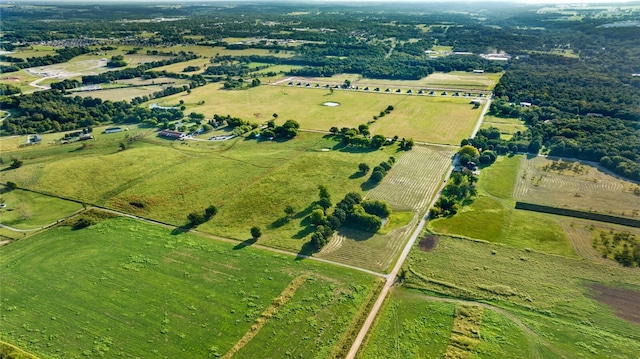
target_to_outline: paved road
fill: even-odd
[[[430,205],[405,246],[393,269],[387,278],[385,285],[382,290],[364,323],[345,359],[354,359],[365,337],[371,326],[389,291],[395,282],[396,277],[402,266],[409,252],[413,246],[416,240],[421,233],[428,219],[430,211],[429,209],[433,206],[439,197],[445,186],[446,182],[443,182],[437,194]],[[444,178],[448,178],[453,170],[453,162]]]
[[[487,100],[481,114],[475,127],[471,135],[470,134],[470,138],[474,138],[479,130],[484,119],[484,117],[488,111],[490,107],[492,100],[493,95],[491,93],[488,97],[487,95]]]

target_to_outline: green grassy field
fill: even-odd
[[[190,142],[170,141],[157,138],[153,132],[124,151],[120,151],[119,144],[126,136],[145,131],[132,129],[131,131],[112,134],[98,134],[87,149],[79,150],[81,144],[35,146],[19,148],[16,152],[26,163],[20,168],[5,172],[3,178],[21,186],[120,210],[178,225],[186,225],[188,214],[193,211],[200,211],[212,204],[219,208],[219,213],[210,221],[200,226],[199,230],[242,240],[249,239],[249,228],[260,225],[264,233],[261,241],[267,245],[299,251],[306,242],[313,229],[306,220],[311,204],[318,199],[317,185],[326,184],[335,200],[341,198],[349,191],[362,192],[366,177],[355,176],[360,162],[376,164],[393,155],[401,159],[394,146],[376,151],[342,150],[337,140],[319,134],[302,132],[294,139],[286,142],[256,141],[242,138],[219,142],[194,141]],[[289,204],[295,208],[297,215],[285,222],[283,209]],[[143,203],[143,208],[130,203]],[[7,152],[6,156],[10,156],[15,152]]]
[[[376,322],[373,330],[358,357],[363,358],[444,358],[451,340],[455,314],[456,301],[444,302],[440,299],[426,296],[418,292],[397,287],[391,294]],[[479,344],[472,353],[472,358],[549,358],[539,354],[544,348],[506,316],[493,310],[484,309],[481,324],[478,331],[479,337]]]
[[[449,98],[357,92],[353,91],[335,91],[331,95],[328,90],[320,89],[265,85],[242,91],[221,90],[218,83],[193,89],[191,94],[178,94],[164,98],[161,104],[174,105],[180,100],[184,100],[188,112],[204,113],[208,118],[216,113],[222,115],[230,114],[253,122],[263,122],[276,112],[281,119],[294,119],[299,122],[302,128],[328,131],[330,127],[355,127],[370,121],[388,106],[392,105],[395,109],[392,113],[379,119],[370,126],[373,134],[379,133],[391,137],[395,135],[420,141],[440,143],[459,144],[460,140],[469,136],[480,114],[480,110],[475,110],[464,98]],[[338,102],[341,106],[331,107],[322,105],[327,101]],[[204,100],[203,106],[197,104]]]
[[[358,358],[366,359],[391,358],[442,358],[449,342],[455,304],[448,303],[430,302],[425,300],[419,295],[403,289],[397,289],[392,292],[385,305],[383,311],[379,314],[375,324],[366,344],[360,352]]]
[[[0,223],[18,229],[36,229],[50,224],[83,208],[81,204],[17,189],[12,191],[2,193],[0,195],[4,200],[7,207],[0,209]]]
[[[463,207],[459,213],[454,216],[446,218],[440,218],[429,222],[428,227],[437,232],[447,234],[458,235],[500,243],[522,249],[526,248],[544,252],[570,256],[576,256],[556,216],[513,209],[515,205],[512,195],[521,160],[520,155],[512,157],[500,157],[497,162],[481,171],[478,183],[479,195],[471,205]]]
[[[0,248],[0,264],[2,268],[2,321],[0,339],[43,357],[219,357],[235,346],[238,350],[234,358],[262,357],[267,353],[272,357],[329,357],[349,342],[345,335],[380,281],[366,274],[308,260],[298,261],[294,258],[252,248],[244,248],[188,234],[172,234],[168,229],[118,217],[81,230],[73,230],[68,227],[57,227],[22,241]],[[236,345],[250,330],[253,325],[259,329],[249,341]]]
[[[604,357],[635,358],[640,349],[640,324],[637,317],[628,321],[621,318],[633,318],[640,295],[640,272],[636,269],[624,268],[615,264],[602,265],[591,261],[532,252],[489,243],[478,242],[441,236],[433,250],[425,252],[416,248],[411,252],[405,265],[407,272],[404,286],[417,289],[429,295],[452,297],[491,304],[504,309],[521,321],[532,333],[526,334],[545,347],[538,357],[544,358],[569,357],[600,358]],[[484,346],[487,353],[494,352],[505,340],[479,346],[478,351]],[[512,354],[505,356],[488,354],[483,357],[529,357]],[[603,293],[609,293],[609,302],[598,299]],[[621,290],[625,291],[615,301],[610,298]]]

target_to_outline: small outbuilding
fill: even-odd
[[[158,136],[160,136],[172,139],[179,139],[181,140],[185,138],[187,136],[183,133],[178,131],[168,130],[163,130],[158,133]]]

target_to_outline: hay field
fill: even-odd
[[[435,248],[427,253],[415,248],[410,253],[405,266],[407,274],[403,285],[429,295],[462,298],[469,301],[480,302],[501,308],[524,324],[529,338],[547,348],[534,357],[542,358],[583,357],[588,358],[609,357],[632,358],[640,351],[640,325],[629,321],[617,303],[598,300],[600,293],[614,294],[624,289],[627,304],[640,301],[640,270],[625,268],[615,264],[603,266],[580,258],[570,258],[545,254],[488,243],[441,236]],[[506,353],[490,355],[479,348],[475,354],[481,357],[530,357]],[[511,341],[499,340],[487,344],[489,348],[498,348]],[[486,338],[481,327],[480,338]],[[439,322],[445,325],[449,322]]]
[[[572,257],[576,255],[559,221],[558,216],[527,211],[516,210],[512,195],[521,161],[521,155],[511,157],[500,157],[497,162],[489,167],[482,169],[477,183],[478,195],[470,205],[462,207],[458,214],[451,217],[441,218],[430,221],[427,226],[433,231],[445,234],[458,235],[503,244],[517,248],[528,249]]]
[[[585,162],[553,159],[540,157],[523,158],[514,193],[514,197],[518,200],[540,204],[633,218],[640,218],[640,185],[613,176]]]
[[[382,182],[367,193],[366,198],[387,201],[394,210],[390,222],[397,216],[401,217],[400,223],[393,229],[384,229],[373,235],[350,229],[342,229],[332,239],[319,254],[320,257],[351,264],[378,271],[386,271],[391,265],[402,249],[406,240],[438,189],[451,162],[454,151],[450,149],[422,146],[415,146],[412,150],[402,155]],[[371,167],[376,164],[372,162]]]
[[[370,121],[388,106],[392,105],[395,109],[391,114],[379,119],[370,126],[372,133],[393,136],[412,138],[417,141],[451,144],[459,144],[460,140],[469,136],[480,114],[480,109],[474,110],[467,100],[460,98],[447,98],[360,92],[342,90],[331,93],[325,89],[264,85],[250,89],[238,91],[223,90],[219,84],[211,84],[191,90],[192,94],[178,94],[164,98],[160,105],[176,105],[180,100],[184,100],[188,112],[200,112],[211,118],[215,114],[224,115],[228,114],[259,123],[267,120],[273,113],[277,113],[280,119],[294,119],[305,129],[328,131],[330,127],[355,127]],[[330,107],[322,104],[329,101],[340,103],[340,106]],[[205,105],[198,105],[203,100]],[[263,116],[258,119],[257,114]]]
[[[3,323],[1,339],[42,357],[190,357],[197,358],[220,357],[236,346],[236,358],[256,358],[266,354],[280,358],[288,355],[328,357],[350,343],[346,334],[362,314],[363,306],[379,287],[380,280],[367,274],[313,261],[296,261],[294,256],[285,256],[258,249],[240,247],[189,234],[172,234],[168,229],[125,218],[105,220],[82,230],[73,230],[69,227],[58,227],[0,248]]]
[[[404,288],[397,288],[392,292],[379,317],[359,357],[367,359],[388,358],[443,358],[453,346],[455,336],[465,329],[456,325],[456,312],[460,312],[456,307],[465,307],[464,302],[460,302],[435,299]],[[545,358],[537,352],[544,350],[543,346],[535,342],[535,338],[528,335],[515,323],[503,314],[485,308],[482,314],[481,322],[477,329],[478,340],[472,340],[478,346],[460,357],[476,356],[482,358]]]

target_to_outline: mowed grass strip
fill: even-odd
[[[576,256],[571,245],[556,216],[539,213],[526,212],[514,209],[515,201],[511,198],[521,159],[520,155],[512,157],[501,157],[499,161],[481,171],[478,183],[479,194],[470,205],[463,207],[459,213],[453,216],[430,221],[428,227],[437,232],[446,234],[457,235],[499,243],[523,249],[531,249],[539,251],[567,256]]]
[[[270,318],[277,314],[279,308],[286,303],[292,298],[299,287],[308,279],[308,275],[302,275],[295,278],[271,304],[256,320],[254,325],[252,325],[250,329],[222,358],[227,359],[231,358],[249,342],[254,338]]]
[[[449,344],[444,355],[445,359],[458,359],[471,358],[473,353],[480,342],[480,330],[484,308],[477,306],[460,304],[456,306],[451,335],[449,340]]]
[[[351,314],[357,312],[379,280],[366,274],[311,261],[298,261],[291,257],[251,248],[236,250],[233,245],[187,234],[172,234],[168,229],[124,218],[104,221],[81,230],[58,227],[0,248],[3,323],[0,338],[42,357],[109,356],[199,357],[220,356],[231,349],[294,279],[304,275],[310,278],[268,322],[274,331],[286,334],[271,337],[271,343],[285,351],[303,351],[308,355],[329,351],[352,319]],[[327,341],[307,341],[301,336],[291,336],[285,329],[293,324],[311,338],[322,337]],[[278,316],[288,305],[292,308],[286,315]],[[236,357],[256,357],[251,354]]]
[[[640,287],[640,275],[636,269],[630,269],[615,265],[604,266],[580,259],[537,253],[484,242],[478,242],[441,236],[435,249],[427,253],[419,250],[411,251],[406,263],[407,275],[403,285],[428,293],[485,302],[505,309],[520,318],[533,332],[549,341],[559,352],[569,356],[595,357],[599,353],[622,357],[633,357],[640,349],[639,326],[616,316],[614,310],[596,300],[590,286],[595,283],[638,291]]]
[[[81,204],[35,193],[17,189],[0,194],[5,202],[6,207],[0,209],[0,222],[4,225],[23,230],[36,229],[48,225],[77,211],[83,208]]]

